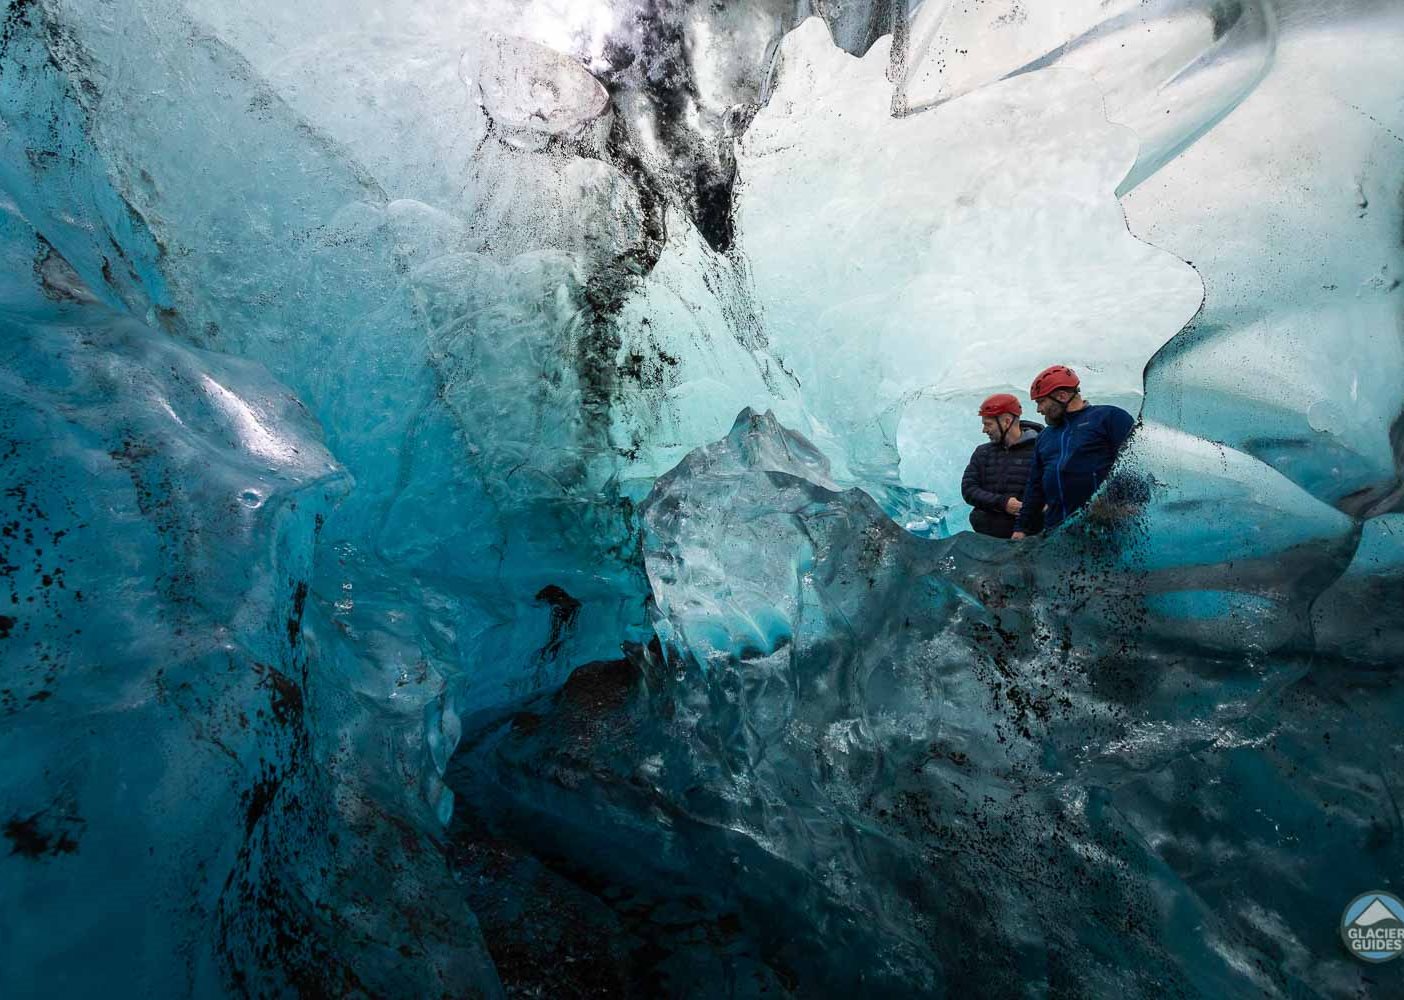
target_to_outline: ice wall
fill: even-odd
[[[414,816],[415,795],[388,796],[369,787],[387,768],[372,759],[338,760],[339,747],[373,725],[379,739],[396,731],[392,712],[359,713],[334,663],[316,653],[318,611],[309,596],[318,541],[328,515],[353,486],[303,405],[258,364],[186,346],[99,301],[74,270],[8,206],[0,223],[6,278],[0,310],[5,342],[0,420],[6,447],[0,529],[3,747],[10,762],[3,797],[6,861],[0,918],[5,937],[4,993],[16,996],[110,993],[114,974],[131,995],[222,995],[239,983],[244,990],[342,990],[351,982],[376,991],[495,984],[472,918],[433,863],[424,836],[365,816]],[[357,935],[346,934],[361,895],[393,901]],[[421,960],[417,971],[394,971],[411,943]],[[422,710],[405,727],[416,740],[423,729]]]
[[[1144,360],[1193,316],[1202,296],[1199,278],[1187,264],[1130,236],[1113,191],[1136,160],[1136,135],[1107,121],[1101,91],[1083,75],[1055,69],[998,83],[923,115],[891,117],[890,38],[857,60],[834,47],[822,22],[811,19],[787,37],[780,49],[777,84],[738,147],[740,179],[738,218],[771,337],[800,381],[818,440],[854,480],[899,474],[908,485],[935,487],[942,498],[956,499],[965,457],[949,440],[957,434],[978,443],[978,422],[971,418],[983,396],[1002,390],[1026,396],[1030,375],[1055,362],[1079,365],[1099,401],[1135,399]]]
[[[1155,357],[1147,373],[1148,414],[1255,455],[1334,506],[1365,517],[1392,510],[1398,503],[1401,335],[1399,218],[1401,133],[1398,127],[1404,80],[1385,70],[1404,16],[1396,5],[1285,5],[1276,69],[1233,115],[1234,132],[1212,131],[1197,148],[1132,193],[1125,202],[1131,228],[1156,242],[1171,242],[1206,275],[1206,306],[1192,328]],[[1229,213],[1186,212],[1186,200],[1234,206]]]
[[[5,469],[0,702],[12,775],[0,784],[1,992],[186,994],[673,993],[1050,993],[1077,981],[1123,995],[1342,995],[1371,989],[1310,914],[1333,910],[1340,880],[1388,886],[1397,868],[1397,795],[1380,758],[1395,736],[1400,442],[1401,10],[1392,3],[731,4],[267,2],[7,0],[0,26]],[[1093,399],[1142,409],[1145,418],[1107,491],[1057,536],[1014,550],[965,535],[955,483],[978,434],[974,404],[1055,360],[1079,367]],[[1310,842],[1350,859],[1336,879],[1307,868]]]
[[[1392,730],[1399,706],[1392,688],[1320,670],[1293,653],[1312,599],[1351,556],[1350,521],[1286,482],[1255,481],[1250,458],[1217,473],[1217,487],[1291,496],[1317,538],[1290,529],[1247,560],[1187,528],[1206,511],[1179,496],[1132,492],[1129,475],[1108,490],[1140,504],[1139,526],[1103,509],[1057,537],[1034,564],[1009,544],[970,535],[924,540],[898,528],[863,490],[838,490],[814,445],[767,415],[746,411],[725,438],[688,456],[641,505],[659,641],[577,669],[562,687],[472,718],[447,780],[460,796],[451,842],[490,947],[511,950],[506,976],[516,989],[605,989],[620,994],[1034,995],[1094,982],[1096,995],[1280,996],[1370,991],[1364,972],[1334,950],[1336,924],[1317,917],[1340,883],[1390,879],[1389,782],[1344,778]],[[1302,853],[1308,837],[1341,850],[1329,871]],[[1157,537],[1180,540],[1199,562],[1156,546]],[[1188,442],[1170,437],[1155,445],[1193,454]],[[1263,879],[1245,886],[1240,868]]]

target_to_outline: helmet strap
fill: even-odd
[[[1050,392],[1048,398],[1052,399],[1059,408],[1056,414],[1056,419],[1060,421],[1065,417],[1072,399],[1076,394],[1075,389],[1066,401],[1060,400],[1053,394],[1059,391],[1068,391],[1070,390],[1059,389]]]

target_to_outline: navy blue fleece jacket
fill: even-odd
[[[1080,410],[1066,413],[1060,425],[1046,427],[1035,442],[1033,459],[1022,499],[1023,507],[1013,530],[1024,532],[1032,514],[1047,505],[1043,530],[1051,530],[1087,502],[1106,478],[1122,446],[1134,427],[1135,418],[1122,408],[1108,405],[1089,405]]]

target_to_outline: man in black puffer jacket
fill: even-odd
[[[1034,454],[1034,444],[1041,429],[1039,424],[1021,420],[1021,406],[1016,397],[1009,394],[996,394],[985,400],[979,409],[983,430],[991,441],[975,449],[962,480],[962,496],[974,509],[969,518],[975,532],[1001,538],[1010,538],[1022,506],[1023,496]],[[1024,520],[1033,530],[1025,529],[1026,533],[1036,532],[1041,526],[1041,512],[1031,512]]]

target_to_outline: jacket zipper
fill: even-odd
[[[1066,442],[1072,426],[1065,424],[1060,437],[1060,456],[1056,471],[1056,478],[1059,492],[1058,505],[1060,522],[1066,516],[1065,505],[1065,496],[1062,475],[1066,454]]]

